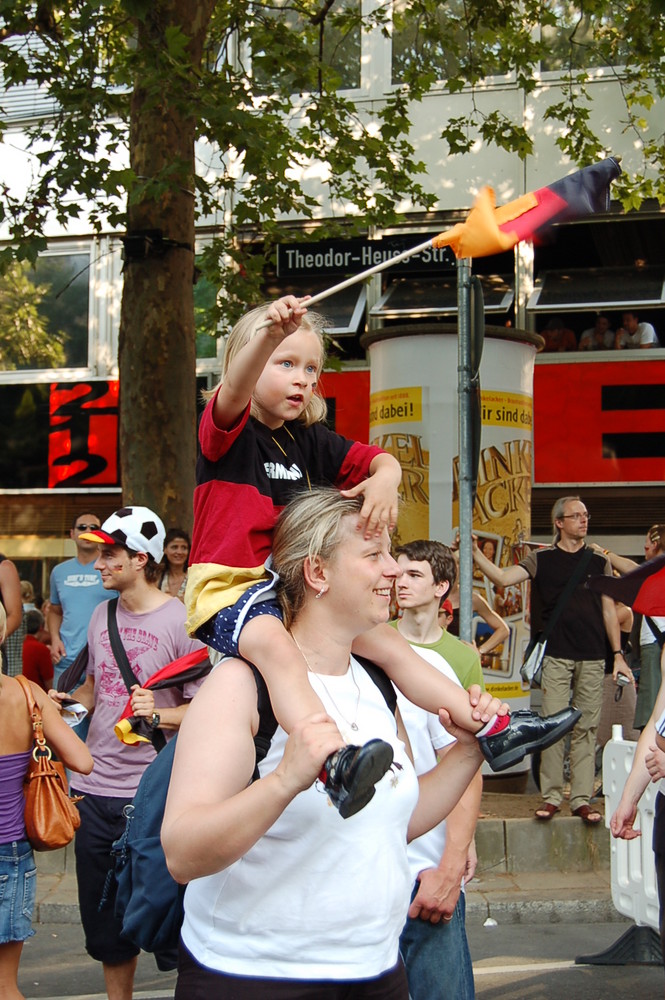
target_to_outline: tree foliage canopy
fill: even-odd
[[[600,72],[615,80],[623,98],[622,126],[642,160],[613,187],[626,208],[637,208],[646,197],[665,203],[665,138],[652,110],[665,93],[665,0],[492,0],[379,0],[368,8],[358,0],[121,0],[0,0],[0,140],[23,145],[28,163],[20,184],[0,183],[0,224],[8,240],[0,250],[0,268],[14,261],[34,261],[46,245],[48,230],[123,233],[125,263],[119,335],[121,474],[125,501],[151,505],[172,523],[189,523],[194,482],[195,260],[215,291],[209,329],[235,319],[255,297],[277,239],[285,240],[284,219],[299,220],[298,239],[331,237],[395,223],[400,203],[428,211],[436,201],[412,137],[413,108],[431,92],[468,95],[463,113],[438,126],[451,155],[465,155],[480,140],[525,159],[533,148],[530,126],[480,99],[491,76],[528,95],[542,88],[543,72],[554,72],[558,82],[544,111],[561,150],[580,167],[610,152],[592,126],[592,79]],[[391,86],[384,91],[376,85],[387,73],[362,64],[364,31],[372,41],[391,38]],[[3,108],[21,88],[38,90],[40,103],[32,120],[9,121]],[[195,247],[197,222],[206,239],[203,249]]]
[[[370,16],[362,16],[360,3],[349,0],[282,0],[242,4],[232,0],[188,0],[206,29],[203,58],[194,64],[187,35],[178,22],[177,0],[77,0],[62,6],[49,0],[33,3],[0,0],[0,66],[6,87],[36,81],[54,112],[29,127],[34,170],[26,197],[5,187],[0,192],[0,212],[14,246],[8,254],[33,257],[43,245],[46,219],[55,217],[63,227],[86,210],[93,228],[126,225],[127,204],[159,200],[167,189],[182,182],[183,165],[172,159],[149,176],[138,176],[128,163],[130,101],[137,79],[141,78],[145,104],[158,114],[166,102],[192,121],[200,157],[195,174],[197,218],[225,218],[220,236],[206,249],[202,266],[219,273],[219,259],[243,263],[241,288],[235,268],[223,269],[228,292],[243,300],[262,263],[239,259],[237,233],[250,231],[265,237],[268,253],[281,216],[316,219],[320,206],[302,183],[302,171],[310,164],[319,164],[333,204],[345,207],[335,227],[347,229],[394,221],[396,204],[405,197],[424,209],[434,201],[423,183],[424,166],[408,138],[410,105],[437,87],[449,92],[470,91],[469,111],[443,124],[441,133],[452,154],[465,154],[479,138],[526,158],[533,145],[528,128],[499,111],[481,111],[474,98],[486,77],[512,74],[527,94],[540,85],[543,67],[556,70],[565,83],[544,114],[559,131],[558,146],[582,166],[609,152],[590,127],[590,80],[602,64],[620,81],[625,106],[624,129],[642,152],[642,168],[623,177],[614,191],[628,209],[651,197],[665,203],[665,138],[646,121],[646,113],[665,92],[665,5],[662,0],[523,0],[518,5],[511,0],[415,0],[378,3]],[[368,113],[340,86],[357,86],[360,31],[371,27],[394,36],[397,85]]]

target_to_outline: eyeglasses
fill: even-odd
[[[97,524],[78,524],[75,526],[75,530],[80,531],[94,531],[100,529],[101,525]]]
[[[572,514],[566,515],[562,515],[561,519],[572,519],[577,521],[581,521],[585,520],[590,523],[590,514],[586,513],[581,513],[577,512]]]

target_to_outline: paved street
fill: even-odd
[[[629,928],[627,923],[581,923],[507,924],[489,928],[475,923],[468,928],[478,1000],[634,1000],[663,1000],[665,979],[661,966],[578,966],[573,963],[577,955],[594,955],[610,946]],[[19,984],[28,1000],[105,1000],[101,968],[84,954],[80,927],[75,924],[47,924],[37,926],[37,935],[25,946]],[[135,1000],[160,1000],[173,997],[174,974],[159,974],[150,955],[140,958]]]
[[[665,977],[662,966],[634,965],[575,965],[576,956],[594,956],[614,944],[631,925],[622,923],[508,924],[491,928],[475,925],[467,928],[473,961],[477,1000],[635,1000],[663,1000]]]

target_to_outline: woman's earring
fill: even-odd
[[[329,589],[325,586],[323,586],[316,595],[315,599],[319,599],[323,597],[327,591]]]

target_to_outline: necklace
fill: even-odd
[[[273,441],[285,458],[288,458],[286,450],[282,446],[273,434],[270,435]],[[309,474],[307,469],[305,466],[305,474],[307,481],[309,491],[312,492],[312,487]],[[286,426],[282,426],[285,433],[290,437],[291,441],[295,441],[294,437]]]
[[[360,689],[355,675],[352,658],[349,658],[349,668],[354,685],[356,689],[356,701],[353,721],[351,721],[342,713],[330,692],[323,679],[321,674],[316,673],[312,668],[304,652],[294,634],[290,633],[306,664],[308,670],[318,678],[330,701],[339,715],[344,721],[354,732],[358,732],[358,726],[356,720],[358,713],[360,694]]]

